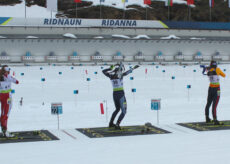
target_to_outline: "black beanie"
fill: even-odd
[[[213,60],[210,62],[210,67],[212,68],[216,68],[217,66],[217,62]]]

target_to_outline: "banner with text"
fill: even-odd
[[[58,27],[112,27],[117,28],[121,27],[130,28],[169,28],[163,22],[159,21],[155,21],[137,20],[126,20],[106,19],[74,19],[54,18],[55,19],[49,18],[42,18],[44,19],[38,18],[30,18],[26,19],[22,18],[2,17],[0,17],[0,26],[37,26]]]

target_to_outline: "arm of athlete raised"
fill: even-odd
[[[110,78],[111,78],[111,74],[108,72],[111,71],[111,68],[107,68],[109,69],[105,69],[102,71],[104,75]]]
[[[132,68],[131,68],[127,71],[123,73],[123,76],[125,76],[131,73],[132,73],[133,70],[138,68],[139,66],[140,65],[136,65]]]
[[[16,84],[19,84],[19,81],[15,78],[10,75],[8,75],[7,78],[8,80],[6,81],[12,82]]]
[[[223,77],[226,77],[225,72],[224,74],[220,68],[216,68],[216,72],[218,76],[219,75]]]

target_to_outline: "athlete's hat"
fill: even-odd
[[[210,67],[212,68],[216,68],[217,66],[217,62],[213,60],[210,62]]]
[[[4,67],[4,70],[8,72],[10,71],[10,68],[8,67]]]

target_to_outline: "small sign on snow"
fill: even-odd
[[[161,99],[152,99],[151,102],[151,109],[154,110],[160,110],[161,108]]]
[[[51,106],[51,114],[58,115],[63,113],[62,108],[62,103],[52,103]]]

